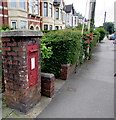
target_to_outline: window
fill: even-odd
[[[69,24],[69,14],[67,14],[67,21]]]
[[[48,16],[48,3],[46,1],[44,4],[44,16]]]
[[[38,15],[39,13],[38,0],[36,0],[35,3],[35,14]]]
[[[52,25],[50,25],[50,30],[52,30]]]
[[[39,14],[39,11],[38,0],[29,0],[29,13],[37,15]]]
[[[34,30],[34,27],[32,26],[31,25],[30,30]]]
[[[11,21],[11,27],[14,29],[18,28],[17,27],[17,21]]]
[[[29,0],[29,13],[31,13],[32,15],[33,11],[33,0]]]
[[[60,9],[60,17],[62,20],[62,9]]]
[[[52,4],[50,2],[50,17],[52,17]]]
[[[38,15],[39,14],[39,10],[38,5],[35,5],[35,14]]]
[[[56,19],[59,19],[59,8],[56,8]]]
[[[62,29],[62,26],[60,26],[60,29]]]
[[[75,26],[77,23],[77,18],[75,16]]]
[[[39,27],[37,25],[36,30],[39,30]]]
[[[16,8],[16,0],[10,0],[10,7],[12,8]]]
[[[20,28],[22,29],[26,29],[26,21],[21,21],[20,24]]]
[[[44,25],[44,30],[48,30],[48,25]]]
[[[20,9],[25,10],[25,0],[20,0],[19,5]]]
[[[59,28],[59,26],[56,26],[55,29],[58,30]]]

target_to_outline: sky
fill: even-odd
[[[114,22],[114,3],[116,0],[96,0],[96,4],[95,15],[95,26],[97,27],[102,26],[104,21],[104,16],[106,10],[106,22]],[[72,4],[73,2],[74,7],[77,12],[82,13],[82,15],[86,17],[87,19],[89,15],[89,4],[90,0],[64,0],[64,1],[66,5],[68,4]]]

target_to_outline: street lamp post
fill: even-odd
[[[90,0],[89,11],[89,17],[88,26],[88,30],[89,32],[91,27],[94,23],[94,20],[95,12],[96,0]]]

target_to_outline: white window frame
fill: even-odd
[[[55,26],[55,30],[59,30],[59,26]]]
[[[62,21],[62,9],[60,9],[60,18]]]
[[[29,13],[33,14],[33,0],[29,0]]]
[[[54,30],[53,29],[53,25],[50,25],[49,28],[50,30]],[[51,29],[51,28],[52,28],[52,29]]]
[[[40,30],[39,26],[35,26],[37,27],[34,29],[39,30]],[[38,28],[39,29],[37,29],[37,28]]]
[[[53,6],[50,2],[49,6],[50,12],[50,17],[53,17],[53,7],[52,9]]]
[[[44,15],[46,17],[48,16],[48,2],[44,2]],[[45,6],[45,4],[47,5]],[[46,6],[47,6],[47,7]]]
[[[20,28],[22,29],[26,29],[27,23],[26,21],[20,21]],[[25,28],[21,28],[21,22],[24,23],[25,23]]]
[[[44,29],[45,31],[45,26],[47,26],[47,31],[48,29],[48,24],[44,24]]]
[[[15,21],[11,21],[11,26],[13,29],[17,29],[17,25],[17,21],[13,20]],[[16,24],[16,28],[13,28],[13,22],[15,22]]]
[[[59,8],[56,8],[55,11],[55,15],[56,19],[59,19]]]
[[[33,1],[35,2],[34,7],[34,14],[39,15],[39,9],[38,0]]]

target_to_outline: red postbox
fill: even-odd
[[[38,45],[28,45],[28,72],[29,86],[30,87],[36,84],[37,84],[38,80]]]

